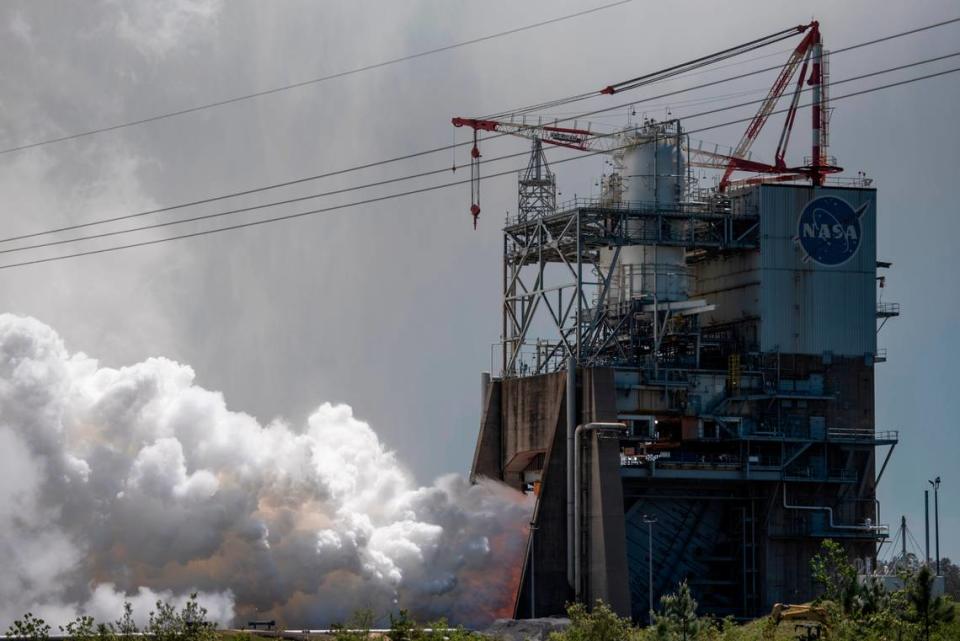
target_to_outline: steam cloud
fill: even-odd
[[[55,330],[33,319],[0,314],[0,560],[0,627],[29,610],[59,624],[82,612],[106,622],[118,618],[123,600],[131,600],[141,623],[158,598],[178,601],[195,589],[214,620],[223,624],[270,616],[291,627],[322,626],[345,619],[357,608],[372,608],[377,615],[405,607],[424,617],[445,615],[455,622],[477,623],[503,614],[512,602],[515,577],[531,505],[521,494],[489,480],[473,485],[458,475],[442,476],[429,487],[419,487],[372,430],[344,405],[323,404],[300,428],[278,420],[263,426],[250,416],[228,410],[221,394],[195,386],[192,368],[158,357],[121,369],[105,368],[83,353],[69,354]]]

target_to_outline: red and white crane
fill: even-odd
[[[816,186],[822,185],[826,175],[841,171],[827,156],[829,114],[828,95],[828,79],[819,23],[814,21],[808,24],[795,27],[658,72],[605,87],[596,94],[610,95],[641,86],[756,49],[797,34],[805,35],[790,55],[737,145],[728,155],[709,151],[700,146],[686,145],[687,165],[723,170],[717,191],[723,192],[731,187],[762,182],[781,182],[807,178]],[[560,126],[558,122],[533,125],[498,120],[455,117],[451,120],[454,127],[472,127],[474,139],[471,151],[471,211],[475,228],[480,212],[480,132],[492,132],[539,139],[552,145],[587,152],[612,153],[618,149],[618,134],[599,134],[588,129]],[[796,81],[772,163],[766,163],[750,159],[751,148],[794,77]],[[811,96],[811,155],[800,165],[788,166],[785,159],[788,145],[805,85],[809,85]],[[733,180],[734,172],[745,172],[760,175]]]

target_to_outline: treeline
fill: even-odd
[[[957,576],[956,569],[948,560],[940,562],[947,584],[947,596],[933,596],[934,573],[919,564],[901,568],[898,573],[904,588],[886,592],[877,579],[862,580],[839,544],[826,539],[811,562],[810,574],[821,590],[821,596],[811,604],[812,619],[782,620],[769,616],[742,625],[730,618],[720,619],[698,614],[698,605],[686,583],[681,583],[675,593],[663,596],[649,626],[635,626],[629,619],[620,617],[601,601],[589,608],[583,604],[572,604],[566,609],[571,624],[562,632],[551,632],[549,641],[790,641],[815,633],[823,641],[960,641],[960,623],[955,589]],[[481,641],[485,636],[461,629],[448,629],[442,620],[424,628],[411,620],[405,611],[398,617],[391,617],[391,628],[385,635],[392,641]],[[335,634],[337,641],[363,641],[368,638],[372,615],[365,613]]]
[[[60,635],[66,636],[75,641],[131,641],[147,634],[156,641],[217,641],[217,623],[207,620],[208,610],[198,603],[198,595],[194,592],[179,611],[173,604],[157,601],[154,610],[149,613],[147,626],[141,631],[135,623],[132,605],[128,602],[124,603],[123,613],[119,619],[111,623],[96,622],[93,617],[81,615],[65,626],[59,626]],[[6,636],[32,641],[50,641],[51,626],[43,619],[29,612],[15,622],[6,630]]]
[[[959,612],[960,570],[947,559],[940,561],[946,581],[946,596],[933,596],[933,574],[928,567],[915,563],[898,569],[903,588],[886,592],[877,579],[861,579],[840,545],[827,539],[811,563],[811,575],[822,591],[810,609],[816,621],[797,630],[798,621],[779,621],[770,615],[741,626],[731,618],[719,619],[698,614],[698,605],[686,583],[681,583],[675,593],[663,596],[649,626],[640,627],[615,613],[601,601],[588,608],[585,604],[571,604],[566,610],[571,623],[564,631],[551,633],[548,641],[787,641],[818,628],[821,641],[960,641],[960,619]],[[228,634],[216,632],[216,624],[207,620],[208,611],[198,603],[194,593],[179,611],[171,604],[158,601],[143,631],[136,627],[131,604],[126,602],[120,619],[111,623],[97,623],[89,616],[80,616],[59,630],[74,641],[126,641],[142,633],[158,641],[217,641]],[[381,635],[392,641],[484,641],[488,637],[438,620],[424,626],[403,609],[390,617],[390,629]],[[368,641],[374,622],[373,612],[362,610],[345,624],[332,627],[334,641]],[[29,612],[10,626],[6,635],[30,641],[49,641],[51,626]]]

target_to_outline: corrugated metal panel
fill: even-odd
[[[701,318],[705,325],[730,322],[749,317],[757,317],[760,313],[759,252],[749,251],[719,257],[715,259],[696,264],[693,269],[694,275],[695,291],[691,294],[691,298],[703,298],[716,306],[715,311],[703,314]]]
[[[760,263],[761,350],[816,354],[828,351],[841,355],[861,355],[874,353],[876,348],[876,191],[871,189],[813,188],[809,186],[763,185],[761,189],[761,240]],[[812,260],[804,261],[806,255],[797,241],[798,220],[802,210],[814,197],[833,196],[845,200],[854,208],[868,204],[860,219],[861,231],[860,243],[855,255],[842,265],[824,266]]]

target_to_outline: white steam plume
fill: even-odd
[[[0,314],[0,560],[0,628],[29,609],[58,624],[82,612],[110,621],[120,616],[122,602],[130,599],[141,622],[157,599],[178,600],[195,590],[220,624],[243,623],[248,617],[273,617],[290,626],[322,626],[345,619],[357,608],[371,608],[379,615],[405,606],[424,617],[446,616],[455,622],[478,623],[509,611],[530,505],[520,493],[488,480],[472,486],[461,476],[449,475],[420,488],[366,424],[354,418],[348,406],[323,404],[301,428],[277,421],[264,426],[248,415],[227,410],[222,395],[196,386],[191,368],[159,357],[120,369],[104,368],[85,354],[69,354],[53,329],[33,319]]]

